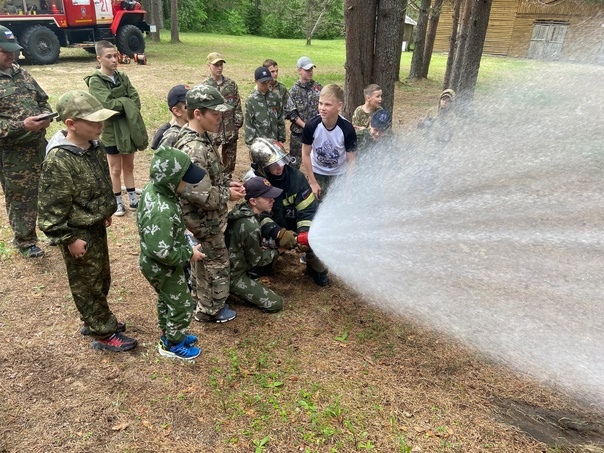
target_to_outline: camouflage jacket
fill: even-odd
[[[97,141],[91,142],[91,147],[86,150],[74,145],[65,138],[66,131],[58,131],[48,145],[48,153],[43,163],[39,188],[38,209],[38,224],[40,229],[57,244],[70,244],[79,238],[89,242],[88,228],[102,224],[104,220],[111,217],[117,208],[104,147]]]
[[[289,97],[288,102],[285,108],[285,117],[292,122],[290,129],[293,134],[301,135],[303,129],[295,124],[295,119],[300,118],[305,122],[318,114],[318,102],[320,93],[322,89],[322,85],[312,80],[307,83],[302,83],[298,79],[289,91]]]
[[[285,142],[286,136],[283,108],[279,94],[269,90],[264,95],[256,89],[250,94],[246,102],[244,126],[245,143],[249,146],[255,138],[263,137],[275,139],[281,142]]]
[[[226,223],[228,209],[227,204],[230,197],[230,180],[225,173],[220,155],[214,147],[207,133],[201,135],[187,126],[183,126],[174,147],[183,151],[189,156],[192,162],[205,170],[207,175],[203,182],[209,177],[210,187],[206,184],[188,185],[180,195],[180,200],[187,228],[199,239],[218,233],[223,230]]]
[[[27,117],[36,116],[42,113],[50,113],[52,109],[48,102],[48,97],[31,75],[17,64],[12,64],[11,76],[0,73],[0,146],[29,143],[44,137],[45,129],[35,132],[31,132],[24,129],[24,121]]]
[[[285,112],[289,98],[289,93],[287,89],[284,84],[278,81],[277,81],[275,85],[271,85],[270,89],[279,95],[282,101],[282,104]]]
[[[228,225],[225,233],[230,259],[230,267],[232,278],[234,279],[257,266],[263,266],[271,263],[278,254],[278,250],[273,248],[264,248],[261,244],[261,229],[260,222],[257,215],[252,211],[247,201],[243,201],[236,205],[231,211],[228,216]]]
[[[228,105],[234,107],[227,112],[223,112],[222,119],[219,132],[215,134],[210,134],[215,146],[238,139],[238,130],[243,126],[243,116],[240,96],[236,82],[228,78],[223,76],[222,84],[218,84],[211,76],[201,83],[217,88],[225,99]]]
[[[175,123],[168,128],[164,131],[161,138],[158,143],[158,148],[161,146],[166,146],[173,147],[178,139],[180,132],[182,128],[179,124]]]
[[[168,272],[170,267],[183,266],[192,256],[192,249],[185,236],[185,224],[181,207],[178,201],[177,188],[189,166],[189,159],[184,153],[178,152],[169,147],[160,146],[151,159],[150,168],[150,180],[142,191],[137,212],[137,220],[140,243],[140,263],[144,273],[149,265],[155,264],[158,271]]]
[[[148,137],[146,127],[140,112],[141,106],[139,94],[130,81],[126,74],[120,71],[115,71],[115,81],[97,69],[93,74],[84,77],[85,82],[89,88],[89,92],[100,101],[104,108],[117,111],[120,113],[104,121],[104,128],[101,139],[105,146],[116,146],[120,152],[130,152],[147,149],[148,143]]]

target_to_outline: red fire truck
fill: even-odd
[[[0,0],[0,24],[11,30],[23,48],[23,54],[28,61],[34,64],[53,64],[58,58],[61,47],[80,47],[93,54],[95,41],[107,40],[115,43],[120,53],[133,57],[144,53],[145,45],[143,32],[150,32],[150,26],[144,21],[146,12],[136,0]]]

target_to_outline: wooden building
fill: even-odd
[[[587,2],[580,0],[493,0],[484,48],[484,54],[552,60],[563,60],[604,64],[604,4],[600,2]],[[449,52],[449,39],[451,35],[453,6],[452,1],[444,3],[439,23],[434,51]]]

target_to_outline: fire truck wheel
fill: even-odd
[[[118,29],[116,37],[116,42],[119,53],[120,52],[127,55],[132,58],[136,53],[144,53],[145,43],[143,34],[139,28],[134,25],[129,24],[123,26]]]
[[[40,25],[35,25],[25,29],[21,36],[21,44],[23,48],[23,54],[28,61],[34,64],[43,65],[55,63],[58,58],[60,51],[60,44],[56,35],[47,27]]]

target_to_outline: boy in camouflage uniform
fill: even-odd
[[[209,54],[206,59],[210,74],[208,78],[201,83],[215,87],[222,95],[228,105],[232,107],[230,110],[223,112],[222,119],[218,132],[210,134],[215,147],[222,145],[222,160],[227,174],[232,175],[235,169],[238,137],[238,130],[243,126],[243,116],[240,97],[237,84],[231,79],[223,76],[223,66],[226,62],[219,53],[214,52]]]
[[[28,72],[14,62],[15,52],[21,49],[11,31],[0,25],[0,184],[4,193],[9,222],[14,234],[13,244],[27,258],[41,257],[44,253],[37,245],[38,238],[35,230],[37,213],[38,189],[42,162],[44,158],[46,145],[45,133],[50,124],[50,119],[42,119],[39,115],[52,112],[46,94]]]
[[[376,111],[381,109],[382,97],[382,89],[376,84],[369,84],[364,90],[365,103],[357,107],[354,112],[351,121],[357,134],[358,145],[361,148],[368,146],[371,141],[370,133],[369,129],[372,116]]]
[[[125,325],[117,322],[116,318],[109,308],[107,301],[111,280],[106,228],[111,225],[111,217],[116,207],[105,152],[98,140],[103,129],[103,122],[119,112],[104,109],[97,99],[85,91],[76,90],[65,93],[58,101],[57,108],[60,118],[66,124],[66,130],[60,131],[52,138],[48,146],[48,154],[43,164],[39,198],[39,227],[61,250],[66,266],[69,283],[73,298],[85,327],[81,332],[95,337],[91,347],[119,352],[132,349],[137,346],[137,341],[124,335]]]
[[[249,147],[255,138],[267,138],[285,142],[286,136],[283,107],[280,96],[277,93],[270,90],[270,83],[273,79],[268,70],[263,67],[258,67],[255,72],[256,89],[251,93],[246,102],[244,125],[245,141]]]
[[[192,263],[191,275],[192,285],[192,296],[197,305],[194,316],[197,321],[226,322],[235,318],[236,313],[225,304],[229,291],[229,259],[223,233],[226,225],[228,210],[227,201],[237,201],[244,197],[245,191],[242,184],[230,180],[226,173],[219,154],[212,144],[208,132],[216,132],[220,125],[222,112],[232,109],[215,87],[201,84],[190,89],[186,98],[189,123],[182,128],[175,147],[188,154],[192,162],[206,171],[211,184],[210,188],[193,185],[187,186],[180,195],[180,200],[186,225],[201,245],[201,250],[206,256],[205,260]]]
[[[278,81],[278,71],[279,73],[278,63],[274,60],[268,59],[263,62],[263,67],[267,68],[271,74],[272,80],[269,85],[271,90],[275,92],[280,96],[284,110],[286,108],[289,97],[288,91],[284,84]]]
[[[156,150],[162,145],[169,146],[173,146],[177,139],[180,132],[181,127],[187,123],[186,94],[189,88],[187,85],[176,85],[168,92],[167,99],[168,106],[171,114],[171,120],[160,127],[152,139],[151,149]]]
[[[279,254],[279,250],[275,247],[263,247],[261,233],[261,223],[260,214],[271,212],[275,196],[280,196],[283,191],[273,186],[263,177],[254,177],[243,183],[246,191],[245,201],[238,204],[229,213],[226,234],[226,241],[229,250],[231,270],[230,293],[260,308],[266,312],[277,312],[283,308],[283,298],[256,280],[249,277],[247,272],[259,267],[270,265],[275,261]],[[295,245],[295,240],[292,235],[291,239]]]
[[[307,121],[318,115],[318,106],[319,96],[323,86],[312,79],[315,66],[309,57],[301,57],[297,63],[297,70],[299,78],[289,91],[289,97],[288,102],[285,108],[285,117],[291,121],[290,132],[290,154],[295,160],[289,164],[295,168],[299,169],[302,161],[302,132]]]
[[[187,184],[200,184],[206,172],[194,165],[186,154],[173,148],[162,146],[153,155],[150,165],[150,181],[142,191],[137,216],[138,229],[141,249],[140,258],[140,270],[158,294],[157,305],[158,323],[162,333],[158,349],[161,356],[191,360],[198,356],[201,352],[200,348],[196,347],[197,337],[186,333],[190,323],[194,306],[187,284],[183,265],[189,261],[197,262],[203,258],[199,244],[192,247],[188,242],[185,235],[186,230],[181,207],[178,201],[178,194],[184,190]],[[210,187],[207,180],[206,187]]]

